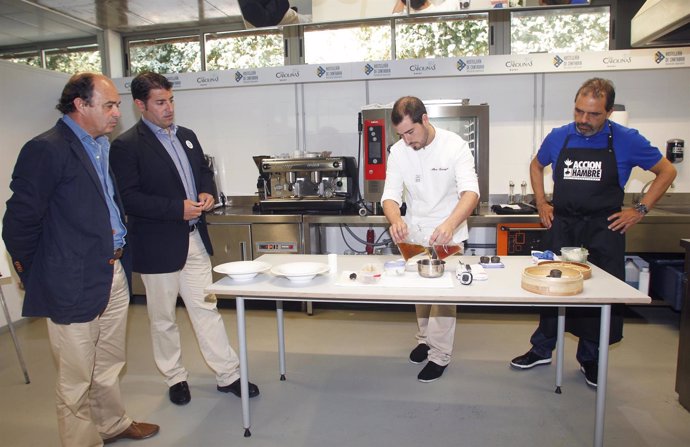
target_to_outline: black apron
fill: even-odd
[[[609,130],[608,147],[597,149],[567,147],[570,134],[565,140],[554,169],[554,190],[553,195],[554,217],[551,228],[547,231],[543,239],[544,248],[557,252],[563,247],[583,247],[589,250],[588,261],[621,280],[625,280],[625,235],[607,228],[610,223],[607,219],[611,214],[620,211],[624,198],[624,191],[620,186],[611,125],[607,120]],[[600,308],[567,308],[566,313],[566,330],[579,337],[599,343]],[[610,336],[610,344],[622,340],[624,305],[613,305],[612,310]],[[541,314],[540,329],[546,336],[555,337],[557,329],[556,309],[547,309]]]

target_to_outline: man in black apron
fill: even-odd
[[[548,135],[530,166],[531,181],[541,222],[548,229],[543,240],[544,248],[557,252],[562,246],[583,247],[589,250],[589,261],[621,280],[624,280],[625,232],[633,225],[640,221],[671,184],[676,174],[675,168],[636,131],[609,121],[613,108],[615,93],[612,83],[603,79],[596,78],[586,81],[575,96],[574,122],[553,131]],[[566,314],[566,330],[579,337],[576,357],[588,385],[597,387],[599,328],[600,310],[595,308],[570,308]],[[512,360],[510,366],[520,369],[528,369],[538,365],[551,363],[551,353],[556,343],[557,321],[556,308],[547,308],[541,312],[539,326],[531,338],[532,348],[527,353]],[[657,174],[647,193],[633,208],[621,209],[624,197],[623,187],[635,165]],[[611,326],[609,344],[622,340],[623,305],[612,306]],[[553,204],[547,202],[544,190],[544,167],[553,164]]]

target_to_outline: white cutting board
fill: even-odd
[[[402,275],[390,275],[383,273],[379,281],[372,284],[366,284],[358,280],[351,280],[349,277],[351,273],[357,273],[353,271],[342,271],[336,282],[336,286],[357,287],[392,287],[415,288],[453,288],[454,284],[452,278],[452,273],[446,272],[440,278],[426,278],[422,277],[416,272],[406,272]]]

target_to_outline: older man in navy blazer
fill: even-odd
[[[48,318],[48,333],[57,368],[56,398],[59,435],[63,446],[99,446],[122,438],[141,439],[152,436],[160,430],[157,425],[134,422],[126,415],[119,389],[119,376],[125,364],[125,339],[129,298],[128,277],[131,271],[130,252],[127,242],[122,204],[108,165],[109,142],[106,136],[117,125],[120,115],[120,97],[111,80],[99,74],[83,73],[72,76],[64,88],[57,109],[65,114],[53,128],[29,141],[21,150],[15,166],[10,187],[12,191],[4,218],[3,238],[17,272],[25,288],[23,316]]]
[[[113,142],[110,159],[122,193],[133,250],[134,271],[141,273],[145,288],[155,361],[169,388],[169,398],[174,404],[183,405],[190,401],[191,395],[187,381],[188,373],[181,361],[181,345],[175,310],[178,293],[183,299],[204,359],[215,373],[218,391],[232,393],[240,397],[239,361],[235,352],[230,346],[222,319],[217,309],[215,297],[206,295],[203,290],[212,282],[210,257],[212,249],[203,212],[213,209],[215,190],[212,172],[205,161],[200,143],[193,131],[174,124],[174,101],[171,83],[163,75],[147,72],[136,76],[131,83],[132,95],[136,106],[142,114],[142,119]],[[258,396],[260,389],[250,382],[248,397]]]

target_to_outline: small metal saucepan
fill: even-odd
[[[438,259],[422,259],[417,261],[418,271],[419,275],[426,278],[435,278],[440,277],[443,275],[445,268],[445,261]]]

